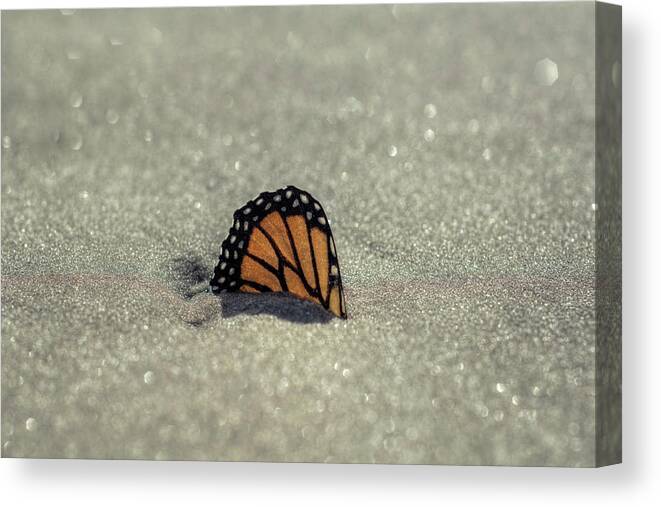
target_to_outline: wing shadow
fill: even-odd
[[[246,294],[242,293],[224,293],[219,296],[221,300],[221,310],[224,318],[229,318],[239,315],[271,315],[291,322],[308,324],[313,323],[325,323],[335,318],[332,314],[319,305],[308,301],[304,301],[285,293]]]
[[[298,323],[326,323],[336,317],[319,305],[311,302],[301,300],[287,293],[268,293],[258,294],[236,293],[224,293],[219,295],[222,317],[229,318],[240,315],[271,315],[283,320]],[[165,267],[173,281],[175,291],[187,300],[191,300],[200,294],[208,291],[212,270],[204,261],[202,257],[192,252],[188,252],[174,259]],[[201,325],[196,321],[192,325]]]

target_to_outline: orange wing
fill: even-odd
[[[237,291],[258,293],[265,292],[287,292],[299,298],[317,303],[339,317],[346,318],[346,309],[335,245],[328,220],[322,207],[311,195],[291,185],[275,192],[264,192],[234,213],[234,222],[227,237],[222,243],[219,261],[210,284],[213,292]]]

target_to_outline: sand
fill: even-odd
[[[589,4],[211,9],[8,12],[2,13],[2,456],[225,460],[552,465],[592,466],[595,452],[594,157],[594,6]],[[330,319],[316,307],[287,298],[196,292],[212,271],[234,210],[259,193],[290,184],[306,189],[322,202],[332,223],[347,299],[349,320]]]

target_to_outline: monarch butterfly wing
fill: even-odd
[[[214,292],[237,291],[258,293],[263,292],[287,292],[299,298],[317,303],[339,317],[346,318],[346,311],[338,262],[332,233],[323,208],[310,194],[290,186],[274,192],[264,192],[234,213],[234,222],[228,236],[222,243],[220,257],[210,284]]]

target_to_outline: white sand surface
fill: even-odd
[[[594,464],[594,269],[594,31],[590,25],[591,3],[528,5],[97,11],[2,13],[2,456],[477,464],[588,465]],[[280,297],[195,293],[194,287],[209,278],[235,209],[260,192],[288,184],[306,189],[322,202],[332,223],[346,291],[349,320],[329,319],[315,306]],[[558,81],[547,87],[552,72],[545,58],[557,63]]]

